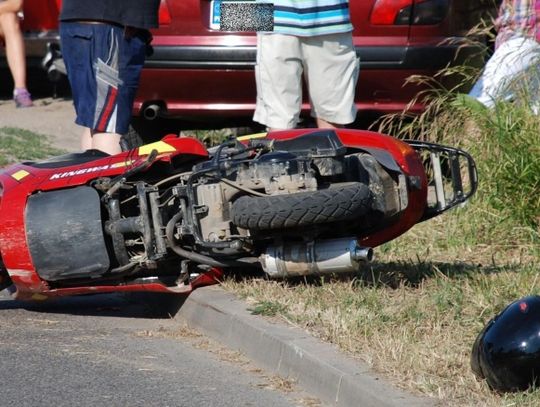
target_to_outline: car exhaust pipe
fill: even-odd
[[[162,108],[158,105],[157,104],[153,104],[146,106],[143,110],[143,118],[149,121],[155,120],[159,116],[161,109]]]
[[[48,67],[47,72],[47,77],[50,82],[55,83],[59,82],[64,76],[67,76],[67,74],[63,60],[59,60],[55,61]]]
[[[359,246],[356,237],[313,241],[307,243],[285,244],[268,247],[266,252],[259,257],[264,271],[272,278],[281,278],[297,276],[317,275],[352,272],[358,270],[360,263],[369,262],[373,259],[373,249]]]
[[[47,76],[50,82],[56,83],[60,81],[63,76],[67,76],[67,71],[63,60],[62,55],[59,44],[48,42],[47,45],[47,51],[46,55],[42,58],[41,64],[42,68],[47,72]]]

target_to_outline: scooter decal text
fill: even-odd
[[[77,170],[58,173],[53,174],[50,178],[50,180],[60,179],[68,177],[76,176],[84,174],[96,172],[104,170],[111,168],[111,165],[103,165],[105,166],[100,166],[81,169]]]
[[[84,174],[93,173],[99,171],[110,169],[114,169],[124,167],[131,165],[135,161],[131,160],[123,161],[107,165],[93,167],[76,170],[53,174],[50,178],[50,180],[60,179],[68,177],[76,176]]]

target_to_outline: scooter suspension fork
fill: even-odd
[[[132,233],[141,234],[149,266],[154,261],[164,256],[167,251],[164,229],[162,222],[161,214],[159,210],[159,194],[156,188],[147,185],[143,182],[137,182],[136,187],[137,197],[139,209],[139,215],[130,217],[121,217],[118,200],[114,198],[109,199],[107,203],[110,219],[106,224],[105,229],[112,239],[114,250],[120,264],[123,265],[129,261],[125,245],[125,234]]]

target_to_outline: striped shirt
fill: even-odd
[[[348,0],[273,0],[274,6],[274,33],[285,34],[300,36],[311,36],[349,32],[353,30],[350,17]]]
[[[503,0],[499,10],[499,14],[495,24],[497,31],[496,47],[509,39],[516,37],[520,37],[533,38],[540,43],[540,0]]]

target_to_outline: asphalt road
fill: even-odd
[[[282,406],[317,405],[305,395],[289,389],[287,385],[255,368],[244,358],[210,341],[169,318],[156,318],[156,298],[137,295],[128,297],[116,295],[70,298],[46,303],[22,303],[13,300],[3,291],[0,295],[0,405],[33,406],[184,406],[195,407]]]
[[[23,303],[12,300],[6,292],[0,292],[0,406],[187,406],[191,407],[232,406],[320,406],[319,402],[296,389],[291,388],[291,383],[270,376],[253,366],[248,360],[181,326],[179,322],[163,316],[164,306],[156,307],[161,301],[147,295],[114,295],[70,298],[44,303]],[[36,89],[37,77],[30,77],[36,107],[25,109],[16,109],[11,98],[11,88],[7,81],[1,80],[9,73],[0,69],[0,126],[18,127],[46,135],[55,147],[78,152],[80,128],[73,123],[74,111],[68,94],[60,92],[57,98],[51,98],[50,83]],[[173,313],[181,305],[169,302],[167,309]]]

